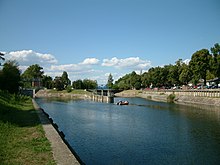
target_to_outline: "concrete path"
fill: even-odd
[[[38,105],[34,99],[32,99],[32,100],[34,107],[37,111],[37,113],[42,124],[43,128],[45,132],[45,135],[50,142],[51,144],[53,155],[54,159],[58,165],[78,165],[80,164],[67,146],[63,141],[62,139],[56,130],[50,122],[46,116]]]

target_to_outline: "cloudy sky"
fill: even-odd
[[[21,70],[25,70],[29,66],[33,64],[38,64],[44,68],[44,73],[53,77],[61,75],[63,71],[67,71],[69,77],[72,81],[86,78],[97,80],[99,84],[105,84],[110,72],[115,80],[124,75],[133,71],[147,70],[151,67],[160,66],[167,64],[174,64],[178,59],[189,60],[194,52],[203,48],[210,48],[216,43],[220,43],[220,0],[158,0],[61,0],[0,0],[0,51],[6,53],[6,60],[18,60]]]

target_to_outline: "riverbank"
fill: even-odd
[[[54,90],[50,89],[52,90],[44,89],[46,90],[39,90],[35,95],[35,97],[40,97],[38,98],[45,97],[51,97],[66,98],[72,98],[70,99],[74,98],[85,99],[90,99],[91,97],[91,93],[87,91],[83,90],[73,90],[73,91],[69,93],[65,90],[61,91]]]
[[[0,152],[0,164],[21,164],[26,165],[30,164],[35,165],[49,164],[51,165],[56,164],[53,158],[51,145],[45,136],[45,133],[35,110],[32,103],[30,98],[25,96],[12,95],[4,91],[0,91]]]
[[[115,96],[120,97],[139,97],[144,98],[150,100],[162,102],[167,102],[170,94],[170,91],[169,93],[161,92],[146,91],[138,90],[127,90],[119,93],[116,93]],[[203,97],[197,96],[191,96],[185,95],[175,94],[173,100],[174,103],[179,104],[195,105],[195,104],[199,105],[203,105],[220,106],[220,98]]]
[[[59,133],[57,132],[59,131],[54,128],[55,123],[51,123],[52,119],[51,122],[47,117],[43,112],[43,111],[39,106],[34,99],[32,101],[35,109],[38,113],[41,123],[45,132],[45,135],[46,137],[49,141],[51,145],[52,149],[53,156],[57,164],[62,165],[78,165],[80,164],[76,158],[73,154],[60,136],[61,132]],[[58,130],[58,126],[56,126],[57,128]]]

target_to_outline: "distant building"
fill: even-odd
[[[32,80],[32,87],[41,87],[42,86],[41,79],[40,78],[36,78]]]

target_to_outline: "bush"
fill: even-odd
[[[167,98],[167,102],[172,103],[174,103],[175,95],[176,94],[170,94]]]
[[[67,85],[66,90],[68,93],[72,92],[72,86],[68,86]]]

